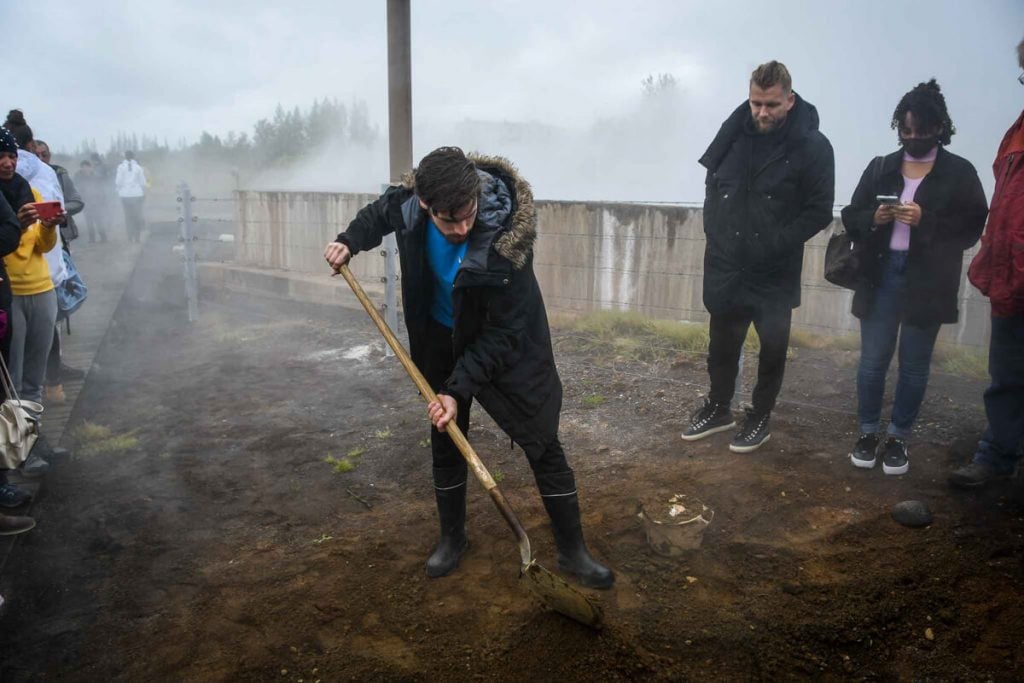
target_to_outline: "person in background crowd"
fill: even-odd
[[[143,207],[147,182],[143,168],[135,159],[133,151],[126,151],[124,160],[119,165],[116,172],[115,185],[123,206],[127,233],[130,242],[140,242],[142,230],[145,226]]]
[[[93,152],[90,156],[90,160],[99,180],[100,195],[102,199],[101,208],[104,225],[113,225],[114,206],[119,203],[114,182],[116,168],[111,168],[100,154]]]
[[[39,221],[24,231],[18,249],[4,257],[13,292],[11,357],[10,369],[15,388],[23,399],[41,403],[46,364],[52,342],[57,310],[55,287],[63,283],[67,273],[62,255],[59,230],[51,230],[50,221]],[[40,196],[36,200],[59,201],[63,207],[63,196],[56,173],[34,154],[35,140],[22,112],[13,109],[8,116],[6,124],[18,144],[17,173],[29,182],[33,192]],[[52,448],[42,433],[20,471],[27,477],[41,476],[49,470],[49,460],[56,455],[64,455],[66,451]],[[63,208],[57,222],[65,217]]]
[[[74,175],[74,183],[80,191],[85,204],[88,208],[83,215],[88,233],[88,241],[94,244],[98,235],[101,242],[106,242],[106,225],[108,220],[106,213],[107,198],[105,196],[107,190],[104,186],[105,180],[99,176],[96,169],[90,161],[84,160],[80,163],[80,168]]]
[[[64,206],[66,214],[65,222],[61,224],[60,231],[64,250],[71,254],[70,242],[78,237],[78,228],[73,217],[81,212],[85,206],[83,199],[69,172],[62,166],[51,163],[51,152],[47,143],[37,139],[35,143],[35,154],[56,173],[64,200]]]
[[[583,536],[575,477],[557,435],[563,391],[554,361],[545,307],[533,269],[533,246],[536,236],[536,215],[530,186],[509,161],[499,157],[467,157],[459,147],[441,147],[426,155],[404,185],[390,188],[374,202],[361,209],[345,231],[325,247],[325,259],[336,272],[354,254],[377,247],[387,233],[396,233],[401,256],[403,302],[412,358],[438,396],[429,406],[435,497],[440,519],[440,541],[425,565],[428,577],[441,577],[455,570],[469,543],[465,532],[467,464],[445,430],[451,421],[467,432],[473,398],[525,452],[554,531],[560,569],[574,574],[583,586],[609,589],[614,583],[614,573],[591,556]]]
[[[74,182],[65,168],[51,163],[51,153],[47,143],[37,139],[35,146],[37,156],[56,172],[64,198],[67,218],[60,228],[62,245],[65,252],[71,253],[70,242],[78,238],[78,230],[73,217],[81,212],[85,205]],[[63,365],[60,326],[59,322],[55,326],[53,340],[47,362],[43,393],[44,401],[53,404],[63,404],[66,399],[63,383],[65,377],[72,379],[84,376],[81,371]],[[58,319],[62,315],[58,311]]]
[[[19,160],[19,148],[15,137],[5,128],[0,128],[0,192],[5,200],[0,207],[0,219],[3,219],[5,205],[16,214],[16,223],[13,230],[9,220],[0,220],[0,254],[4,257],[0,268],[0,311],[6,313],[7,325],[0,338],[0,349],[7,364],[11,367],[11,341],[13,328],[16,324],[13,308],[11,279],[7,271],[7,258],[13,256],[27,233],[45,231],[56,232],[57,219],[44,223],[38,222],[38,213],[33,205],[36,195],[26,180],[16,172]],[[10,508],[22,505],[31,498],[29,494],[8,481],[5,471],[0,470],[0,506]],[[0,532],[9,534],[27,530],[34,526],[34,521],[26,517],[0,517]]]
[[[962,488],[976,488],[1011,476],[1016,471],[1024,450],[1024,111],[1006,133],[998,150],[993,166],[996,182],[989,219],[980,250],[972,262],[969,271],[970,280],[991,302],[991,330],[989,360],[991,383],[984,396],[988,424],[980,440],[972,461],[949,474],[949,484]],[[1024,40],[1017,45],[1018,65],[1024,70]],[[1024,72],[1017,80],[1024,85]]]
[[[770,438],[769,419],[783,382],[793,308],[799,306],[804,243],[833,221],[834,161],[831,144],[819,130],[818,110],[793,91],[791,76],[784,65],[774,60],[756,68],[749,82],[749,98],[729,116],[699,162],[707,169],[704,226],[707,240],[704,261],[703,299],[710,316],[710,337],[707,363],[710,379],[710,395],[693,415],[682,438],[690,442],[736,426],[731,412],[740,355],[751,323],[760,337],[758,377],[752,396],[753,405],[729,447],[732,452],[746,453],[756,450]]]
[[[904,95],[893,113],[890,126],[897,131],[901,149],[872,161],[864,171],[849,205],[842,210],[843,225],[854,241],[862,245],[861,280],[855,292],[851,311],[861,322],[861,354],[857,377],[859,436],[850,455],[853,466],[872,469],[881,454],[883,472],[898,476],[910,470],[907,443],[925,394],[933,349],[940,326],[958,320],[957,300],[964,252],[976,243],[982,231],[987,213],[986,196],[972,163],[945,150],[955,130],[937,82],[922,83]],[[884,444],[879,437],[885,378],[898,342],[899,350],[899,375]]]

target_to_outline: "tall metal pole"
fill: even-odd
[[[389,150],[390,154],[390,180],[393,184],[399,182],[403,174],[412,169],[412,121],[410,0],[387,0],[388,57]]]
[[[403,175],[412,169],[412,118],[410,20],[410,0],[387,0],[388,57],[389,152],[389,168],[391,185],[399,183]],[[397,329],[397,274],[396,270],[397,246],[393,233],[385,237],[382,253],[385,259],[385,303],[383,307],[387,322],[391,329]],[[385,352],[392,356],[390,347]]]

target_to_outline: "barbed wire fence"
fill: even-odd
[[[328,227],[335,235],[348,227],[348,221],[243,218],[247,227],[279,228],[273,240],[259,239],[240,228],[237,196],[194,196],[185,182],[178,186],[178,221],[181,227],[177,249],[181,254],[190,322],[198,319],[198,305],[197,246],[222,247],[230,244],[231,254],[228,260],[254,249],[285,251],[305,255],[310,262],[320,257],[324,246],[303,240],[302,233],[312,228],[321,231]],[[634,311],[642,315],[704,325],[708,314],[704,308],[690,304],[654,303],[639,300],[638,289],[622,292],[625,296],[608,296],[604,293],[579,296],[569,293],[545,293],[544,298],[554,310],[579,314],[603,310]],[[625,263],[607,264],[574,264],[545,259],[545,249],[538,249],[534,265],[541,275],[545,269],[578,273],[577,280],[592,278],[596,272],[612,278],[676,278],[684,280],[698,280],[704,277],[700,268],[670,267],[666,265],[651,269],[632,267]],[[708,384],[669,376],[654,364],[638,365],[610,358],[605,365],[575,357],[558,359],[560,363],[587,370],[611,371],[618,375],[705,392]],[[649,248],[660,249],[669,241],[704,242],[703,236],[675,235],[596,235],[580,232],[541,233],[539,240],[612,240],[619,244],[648,244]],[[377,254],[386,262],[380,283],[384,285],[385,299],[380,308],[393,330],[398,328],[397,284],[400,276],[396,270],[397,248],[392,234],[390,244],[383,244]],[[788,362],[821,373],[836,372],[835,364],[814,358],[810,352],[796,350]],[[856,330],[804,320],[794,321],[794,326],[806,328],[823,337],[856,336]],[[779,404],[851,416],[856,414],[853,404],[846,410],[787,397],[785,388]],[[678,346],[643,341],[645,350],[668,358],[673,354],[700,357],[700,351],[681,351]],[[737,402],[749,397],[756,377],[744,372],[745,361],[742,357],[737,379]],[[836,292],[834,285],[805,278],[800,285],[805,291]],[[961,346],[980,354],[988,345],[946,341],[939,344]],[[971,292],[961,291],[961,309],[976,298]],[[823,251],[826,245],[809,243],[805,246],[808,251]],[[858,339],[847,343],[851,352],[860,347]],[[571,339],[573,334],[559,331],[558,338]]]

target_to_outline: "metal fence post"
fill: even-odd
[[[385,302],[381,307],[388,325],[396,335],[398,322],[397,313],[397,275],[396,266],[397,244],[394,233],[390,233],[384,237],[381,253],[385,261],[385,275],[383,279],[385,286]],[[394,356],[393,352],[389,346],[385,345],[386,356]],[[384,184],[382,188],[382,193],[388,189],[389,185]]]
[[[179,222],[181,229],[179,240],[183,247],[183,259],[185,287],[188,309],[188,316],[189,322],[196,322],[198,318],[198,288],[196,267],[194,226],[196,219],[192,213],[192,203],[194,199],[187,184],[183,182],[178,185]]]

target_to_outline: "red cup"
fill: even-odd
[[[40,220],[48,220],[53,219],[59,216],[62,210],[61,203],[58,201],[45,201],[33,203],[34,208],[35,207]]]

